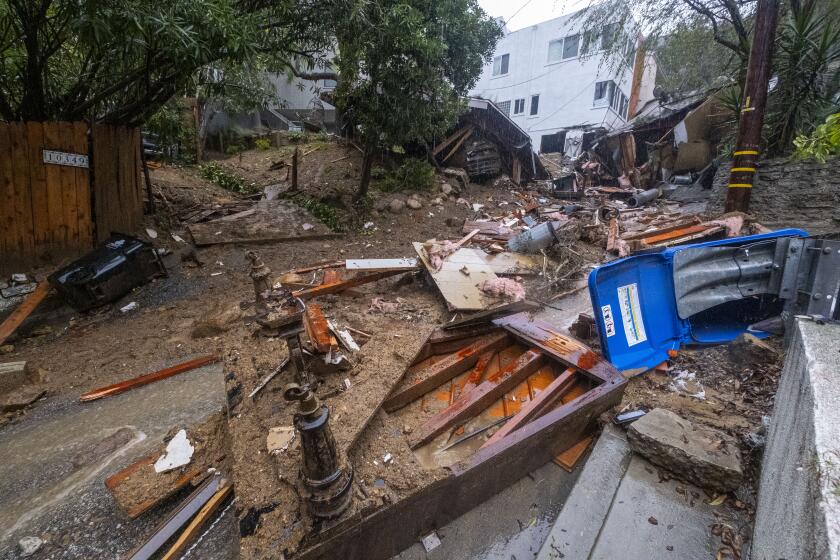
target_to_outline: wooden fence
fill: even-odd
[[[21,271],[38,264],[55,264],[89,250],[96,240],[103,240],[113,231],[131,232],[138,228],[142,220],[143,205],[140,178],[140,135],[138,130],[106,125],[95,125],[91,136],[86,122],[14,122],[0,124],[0,272]],[[92,170],[84,161],[84,157],[94,161]]]

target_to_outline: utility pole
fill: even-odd
[[[778,0],[758,0],[754,32],[740,112],[739,128],[727,192],[725,208],[726,212],[737,211],[747,212],[760,152],[761,132],[766,108],[768,81],[770,76],[772,51],[778,14]]]

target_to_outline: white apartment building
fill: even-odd
[[[653,56],[635,64],[636,41],[626,41],[623,64],[604,60],[602,46],[613,40],[616,30],[614,23],[594,32],[581,33],[583,19],[570,14],[513,32],[508,32],[499,40],[492,62],[485,65],[482,76],[469,95],[491,100],[531,136],[533,146],[541,152],[565,151],[567,155],[576,156],[580,149],[581,139],[585,130],[596,128],[612,130],[625,124],[630,117],[632,89],[635,82],[638,92],[637,108],[652,98],[656,71]],[[640,73],[638,80],[633,79],[634,66]]]

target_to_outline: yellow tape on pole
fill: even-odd
[[[759,155],[759,151],[755,150],[743,150],[739,151],[735,151],[733,154],[734,156],[745,155]]]
[[[739,167],[737,168],[733,168],[729,171],[734,172],[756,172],[756,168],[748,167]]]
[[[742,183],[738,184],[737,183],[735,184],[729,184],[728,187],[731,188],[751,188],[754,186],[751,184]]]

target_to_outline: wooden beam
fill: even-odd
[[[435,147],[432,152],[433,156],[436,156],[448,146],[462,136],[472,131],[473,128],[471,124],[466,127],[459,129],[442,142]]]
[[[343,291],[348,288],[361,285],[399,274],[409,272],[403,269],[383,271],[363,275],[359,275],[349,279],[300,290],[293,292],[293,296],[303,299],[308,299],[322,295],[335,293]]]
[[[227,483],[213,495],[211,499],[205,504],[178,538],[169,549],[161,558],[161,560],[175,560],[180,557],[187,544],[195,537],[201,528],[218,509],[225,500],[231,493],[233,488],[231,484]]]
[[[461,138],[442,160],[442,163],[444,163],[456,152],[472,133],[472,127],[470,127],[466,134],[464,134]]]
[[[464,394],[449,407],[429,420],[421,427],[417,436],[411,440],[411,447],[415,449],[427,443],[450,428],[463,423],[486,408],[535,372],[545,363],[545,357],[539,349],[530,349],[524,353],[517,359],[509,364],[490,379],[484,381],[473,390]]]
[[[50,291],[50,284],[45,280],[38,285],[34,291],[27,295],[26,299],[0,324],[0,345],[2,345],[8,337],[12,335],[16,330],[47,296]]]
[[[466,461],[453,465],[448,476],[415,491],[407,497],[372,513],[349,519],[337,526],[321,539],[313,539],[312,546],[296,554],[296,560],[332,560],[339,557],[345,560],[385,560],[414,544],[421,536],[448,523],[492,497],[505,488],[553,459],[556,455],[577,443],[601,413],[620,402],[626,380],[618,378],[615,383],[603,384],[592,389],[580,399],[557,408],[494,445],[483,449]]]
[[[327,322],[321,307],[315,303],[310,303],[306,305],[304,316],[304,326],[310,340],[317,351],[321,353],[329,353],[333,348],[337,348],[337,341],[331,336]]]
[[[493,323],[509,331],[517,338],[542,349],[548,354],[568,366],[575,367],[600,382],[611,382],[622,377],[616,368],[602,356],[596,353],[586,345],[567,335],[562,334],[549,323],[531,318],[525,313],[521,313],[494,320]]]
[[[573,385],[576,377],[576,368],[568,368],[563,372],[533,399],[527,402],[516,415],[503,425],[492,437],[488,439],[482,447],[492,444],[536,418],[543,415],[551,408],[557,405]]]
[[[219,361],[219,357],[214,355],[209,355],[198,358],[154,372],[108,386],[96,389],[86,393],[80,396],[80,401],[87,402],[110,396],[116,395],[138,387],[159,381],[190,370],[198,368]]]
[[[386,412],[391,412],[405,406],[472,367],[476,364],[481,355],[489,351],[498,351],[508,345],[508,335],[504,333],[498,333],[481,339],[416,374],[422,378],[412,385],[390,396],[383,405]]]
[[[463,383],[457,385],[453,388],[452,397],[454,403],[460,396],[473,390],[481,383],[486,371],[489,371],[492,362],[498,353],[493,351],[489,351],[481,355],[473,368],[469,373]]]

